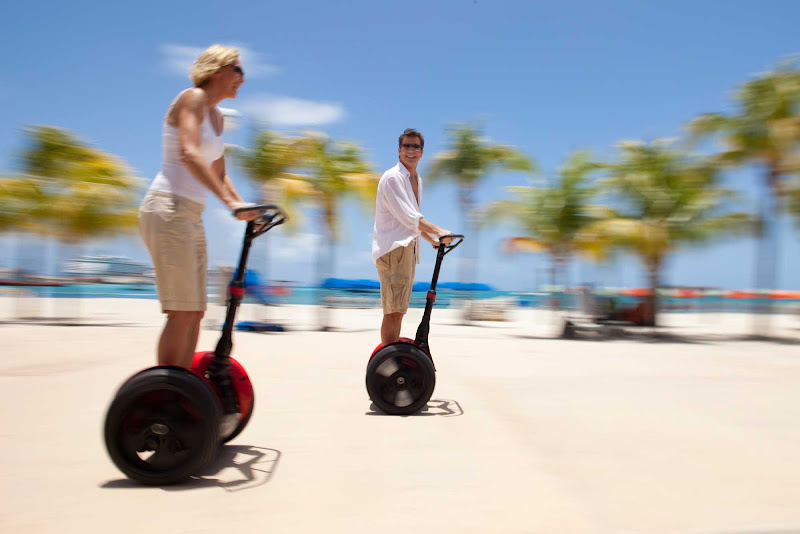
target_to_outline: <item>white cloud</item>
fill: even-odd
[[[321,125],[336,122],[345,116],[345,110],[340,104],[299,99],[290,97],[263,95],[244,99],[241,106],[242,111],[257,120],[271,125],[282,126],[310,126]]]
[[[190,68],[194,61],[206,48],[171,44],[162,44],[160,48],[164,58],[164,65],[170,73],[187,76]],[[279,72],[279,67],[262,62],[261,55],[244,45],[226,44],[239,50],[241,62],[247,77],[261,77],[271,75]]]

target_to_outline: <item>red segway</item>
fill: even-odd
[[[128,477],[148,485],[166,485],[178,482],[198,472],[213,458],[219,445],[236,437],[249,422],[254,407],[254,392],[249,377],[241,365],[230,356],[232,349],[232,333],[236,312],[244,297],[245,268],[252,240],[287,220],[286,214],[276,205],[258,205],[236,209],[234,214],[256,210],[260,212],[259,219],[247,223],[237,272],[230,285],[225,322],[215,351],[195,352],[191,371],[175,366],[157,366],[141,371],[129,379],[120,387],[107,413],[104,430],[106,447],[113,462]]]
[[[374,350],[368,363],[366,375],[366,385],[369,396],[377,408],[390,415],[407,415],[415,413],[425,406],[430,399],[435,386],[435,368],[429,347],[428,338],[432,308],[436,297],[436,287],[443,257],[464,241],[464,235],[449,235],[439,237],[459,239],[454,243],[438,246],[435,267],[430,288],[427,293],[425,310],[414,340],[402,337],[397,342],[384,346],[380,343]]]

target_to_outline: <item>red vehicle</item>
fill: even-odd
[[[427,294],[425,310],[414,340],[402,338],[397,342],[386,346],[378,345],[373,352],[368,363],[366,375],[366,385],[369,396],[375,406],[385,413],[393,415],[407,415],[415,413],[427,405],[435,386],[435,369],[428,342],[431,312],[436,296],[436,287],[443,258],[463,241],[464,235],[451,235],[439,237],[459,239],[454,243],[439,246],[431,285]]]
[[[107,413],[104,431],[106,447],[114,464],[130,478],[149,485],[166,485],[179,482],[200,471],[214,456],[220,444],[229,441],[241,432],[250,420],[254,404],[253,386],[243,367],[230,356],[232,349],[232,334],[236,313],[244,297],[244,281],[247,259],[252,240],[287,220],[286,214],[276,205],[256,205],[237,209],[235,213],[257,210],[261,213],[259,219],[247,223],[237,272],[229,287],[229,298],[221,337],[215,350],[195,353],[192,370],[174,366],[157,366],[146,369],[129,378],[119,389]],[[238,414],[237,426],[226,436],[220,436],[220,426],[223,415]]]

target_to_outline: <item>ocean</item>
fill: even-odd
[[[377,290],[346,290],[320,289],[312,287],[283,288],[283,294],[265,296],[262,291],[248,291],[245,302],[269,304],[291,304],[310,305],[320,303],[320,299],[335,307],[380,307],[380,296]],[[551,308],[555,298],[561,307],[578,307],[580,299],[576,294],[555,294],[506,291],[464,291],[439,289],[437,293],[436,307],[446,307],[456,306],[459,299],[507,299],[511,306],[539,308],[544,307]],[[25,294],[53,298],[122,298],[157,299],[155,286],[148,284],[73,284],[53,287],[24,287]],[[735,312],[748,313],[769,308],[770,298],[747,298],[735,299],[718,296],[706,296],[697,298],[683,298],[659,297],[660,312]],[[772,299],[771,311],[775,313],[800,313],[800,299]],[[634,306],[640,301],[640,297],[624,296],[615,296],[616,307]],[[410,307],[421,308],[425,305],[426,291],[413,291]],[[210,287],[209,302],[220,302],[218,288]]]

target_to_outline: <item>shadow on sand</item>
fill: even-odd
[[[454,400],[442,399],[431,399],[421,410],[413,414],[400,416],[387,414],[378,409],[374,403],[370,403],[370,411],[365,413],[365,415],[374,416],[401,417],[440,416],[438,417],[455,417],[463,415],[463,410],[458,402]]]
[[[157,488],[166,491],[182,491],[214,487],[220,488],[230,492],[246,490],[261,486],[269,482],[276,469],[281,456],[280,451],[268,448],[245,445],[225,445],[220,448],[218,456],[200,473],[179,484]],[[151,487],[129,479],[119,479],[106,482],[99,487],[103,488],[114,489],[146,488]]]

